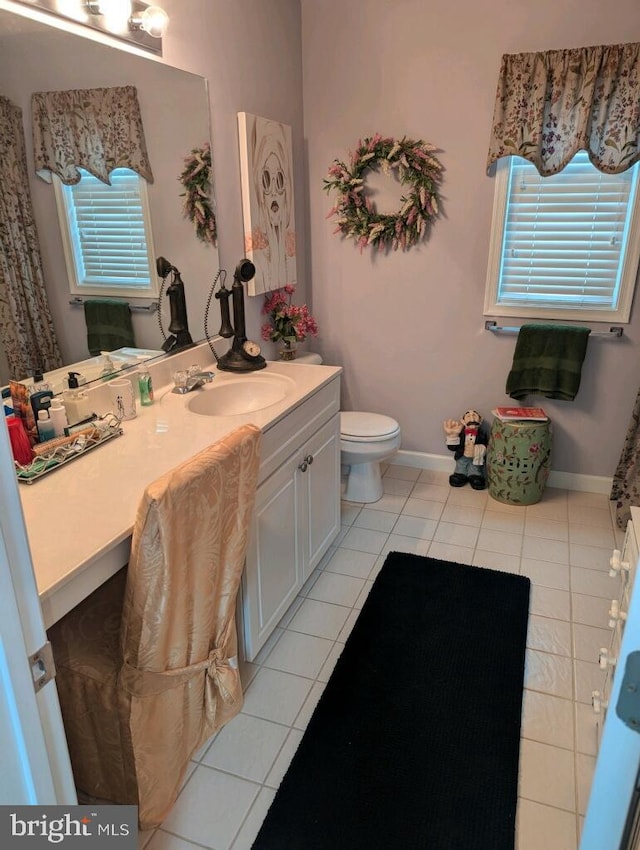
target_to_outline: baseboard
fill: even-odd
[[[548,486],[576,491],[596,493],[609,495],[612,485],[612,477],[579,474],[552,470],[549,475]],[[390,462],[400,465],[427,470],[453,472],[453,461],[450,455],[446,456],[405,450],[399,450]]]

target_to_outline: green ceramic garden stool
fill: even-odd
[[[490,432],[487,450],[487,474],[488,490],[491,497],[500,502],[508,504],[526,506],[540,501],[546,484],[549,472],[552,438],[550,421],[503,421],[495,417]]]

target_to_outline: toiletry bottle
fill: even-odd
[[[40,443],[54,438],[55,436],[54,426],[46,409],[40,409],[38,413],[38,419],[37,424]]]
[[[15,461],[21,465],[26,465],[30,464],[33,458],[33,452],[30,441],[25,430],[22,420],[18,417],[11,415],[6,420],[8,429],[12,452]]]
[[[64,404],[60,398],[53,398],[49,410],[49,414],[54,428],[55,436],[57,437],[64,436],[64,429],[68,426],[68,421]]]
[[[151,375],[147,369],[142,368],[139,372],[138,385],[141,405],[146,406],[153,405],[154,397]]]
[[[32,391],[32,394],[45,390],[51,390],[50,384],[44,380],[42,372],[34,372],[34,383]]]
[[[43,409],[47,410],[50,405],[54,395],[51,390],[43,390],[31,393],[29,400],[33,411],[34,417],[37,422],[39,411]]]
[[[100,374],[100,380],[107,381],[113,378],[118,372],[118,368],[114,364],[108,352],[100,351],[104,359],[104,366]]]
[[[69,390],[63,394],[66,413],[69,425],[75,424],[89,417],[92,412],[90,406],[89,398],[86,392],[78,390],[78,385],[79,373],[73,372],[69,372],[68,378]]]

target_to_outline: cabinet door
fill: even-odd
[[[340,529],[340,442],[339,415],[336,415],[320,429],[305,445],[301,452],[300,483],[302,524],[300,525],[302,554],[302,577],[303,583],[319,562]]]
[[[302,582],[299,564],[301,559],[296,531],[300,524],[298,491],[300,474],[295,463],[290,459],[258,488],[252,528],[243,578],[243,610],[245,657],[249,662],[253,659],[293,600]]]

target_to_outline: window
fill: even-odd
[[[563,171],[550,177],[541,177],[534,165],[522,158],[513,156],[500,159],[497,169],[492,231],[484,315],[592,321],[628,322],[640,255],[640,200],[638,164],[623,173],[611,175],[600,172],[591,164],[585,151],[580,151]]]
[[[70,290],[73,294],[136,297],[157,297],[158,287],[154,268],[153,249],[146,181],[131,169],[119,168],[111,172],[111,185],[107,185],[82,169],[80,183],[65,186],[54,174],[54,183],[69,279]]]

